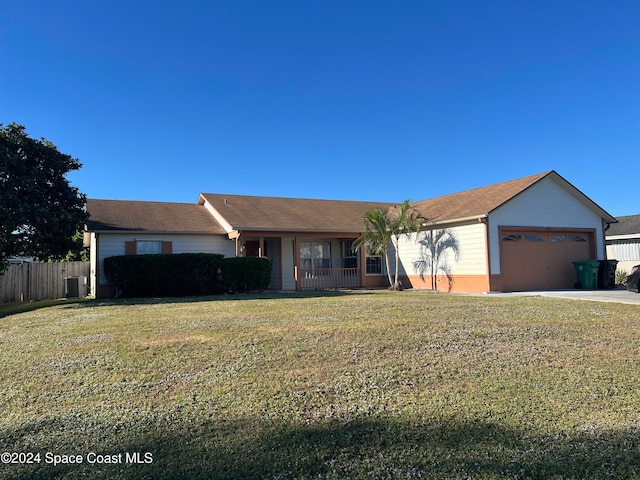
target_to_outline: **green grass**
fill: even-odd
[[[469,478],[640,478],[640,307],[629,305],[543,298],[499,298],[458,296],[420,292],[391,292],[382,291],[294,295],[269,294],[195,299],[64,303],[0,318],[0,452],[40,452],[41,463],[27,465],[0,465],[0,478],[212,478],[216,479]],[[151,452],[152,464],[88,464],[89,452],[112,455]],[[45,453],[83,455],[83,464],[54,466],[45,462]]]

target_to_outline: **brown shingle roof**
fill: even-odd
[[[103,200],[88,199],[87,210],[90,214],[89,230],[176,232],[193,233],[225,233],[229,230],[356,233],[362,231],[364,214],[375,207],[387,211],[394,203],[329,200],[214,194],[200,194],[197,204]],[[417,202],[413,205],[424,217],[436,223],[460,220],[488,214],[544,178],[548,177],[566,188],[578,199],[598,213],[609,223],[616,220],[553,170],[526,177]],[[205,202],[219,213],[218,221],[207,209]]]
[[[91,231],[138,231],[225,234],[224,230],[204,207],[200,205],[181,203],[87,199],[86,208],[90,216],[87,227]]]
[[[414,205],[417,210],[428,219],[434,222],[441,222],[477,216],[481,216],[489,213],[551,173],[552,171],[526,177],[438,197],[417,202]]]
[[[364,214],[369,210],[374,208],[387,209],[391,207],[392,203],[309,199],[213,194],[201,194],[199,202],[203,203],[205,199],[230,225],[235,230],[296,231],[329,232],[362,232]]]
[[[563,187],[582,203],[596,212],[607,222],[615,222],[615,219],[569,182],[553,170],[542,173],[465,191],[418,202],[414,204],[415,208],[425,217],[435,223],[444,222],[483,216],[490,213],[508,201],[543,179],[548,177]]]

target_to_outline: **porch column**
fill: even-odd
[[[236,249],[236,257],[240,257],[241,255],[241,248],[240,237],[241,235],[239,231],[235,239]]]
[[[264,236],[261,235],[259,238],[259,243],[258,256],[260,257],[264,257]]]
[[[366,274],[366,263],[365,246],[363,246],[359,249],[359,253],[360,277],[360,284],[363,288],[368,286],[365,284]]]
[[[294,270],[296,286],[296,291],[302,290],[301,286],[300,265],[301,261],[300,252],[300,244],[299,237],[295,235],[294,240],[294,260],[295,258]]]

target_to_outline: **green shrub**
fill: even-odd
[[[270,260],[265,257],[229,257],[222,260],[221,267],[225,290],[229,292],[246,292],[255,290],[262,291],[268,287],[271,280],[272,265]]]
[[[622,270],[617,270],[616,273],[615,278],[615,282],[617,287],[626,287],[627,283],[627,279],[629,275],[628,271]]]
[[[104,275],[116,286],[116,297],[158,297],[204,295],[222,293],[222,285],[218,274],[223,255],[202,253],[132,255],[108,257],[104,259]]]

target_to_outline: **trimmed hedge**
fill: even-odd
[[[219,254],[195,253],[176,254],[130,255],[108,257],[104,259],[104,275],[116,286],[116,297],[158,297],[204,295],[222,293],[222,284],[218,273],[224,256]]]
[[[265,257],[230,257],[222,259],[221,268],[225,291],[230,292],[246,292],[254,290],[262,291],[269,287],[271,280],[272,267],[271,260]]]

